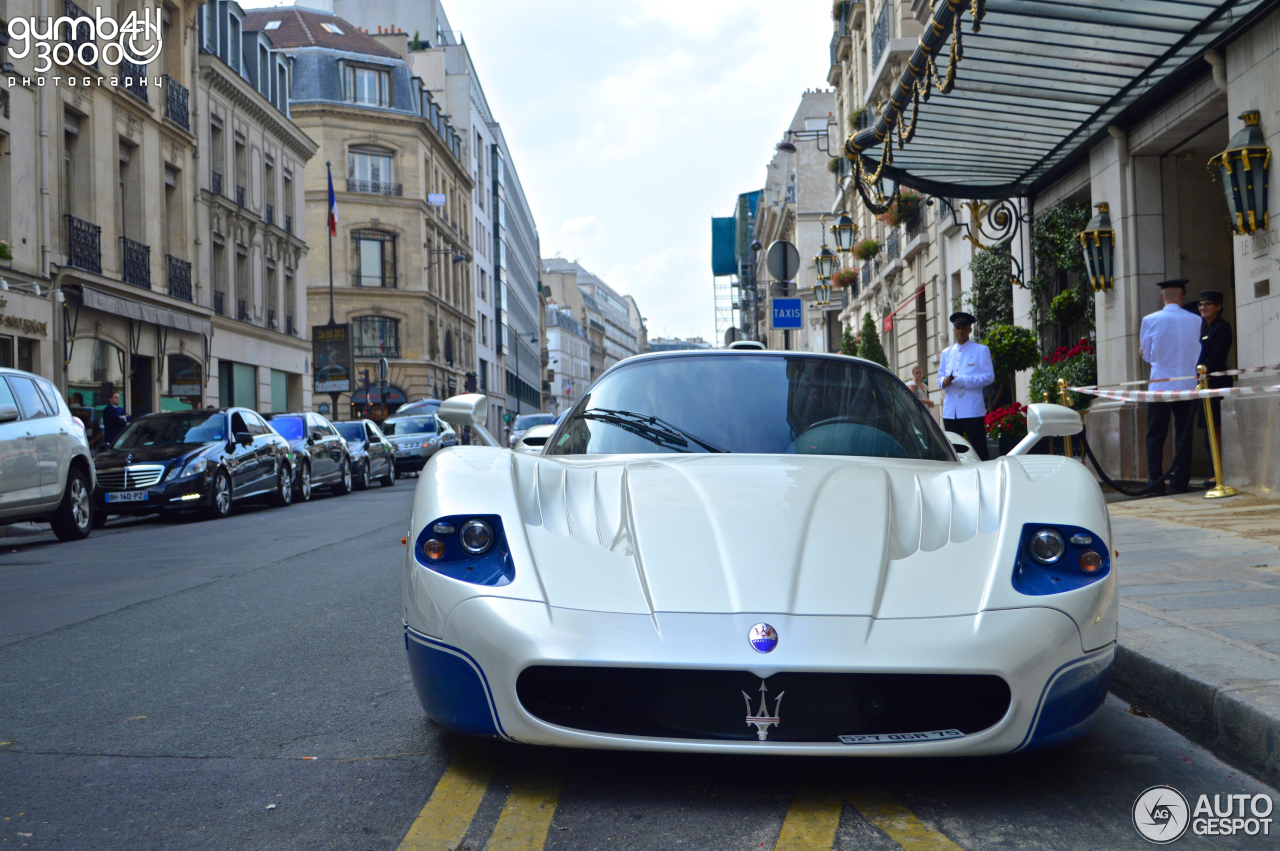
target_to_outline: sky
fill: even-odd
[[[715,338],[713,280],[710,271],[710,218],[731,214],[738,193],[763,187],[766,167],[806,88],[826,88],[831,0],[639,0],[627,4],[594,0],[445,0],[445,11],[470,48],[488,102],[505,135],[538,228],[543,255],[573,258],[622,293],[635,296],[651,336]],[[245,7],[282,5],[274,0],[247,0]]]

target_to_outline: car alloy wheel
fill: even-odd
[[[222,518],[229,515],[232,502],[232,489],[229,477],[225,470],[218,470],[213,479],[211,498],[208,513],[211,518]]]
[[[300,468],[299,479],[299,494],[301,501],[307,501],[311,498],[312,486],[310,465],[305,463]]]
[[[293,479],[291,467],[284,465],[280,466],[279,481],[279,489],[280,499],[284,505],[291,504],[293,497]]]
[[[368,490],[370,486],[370,470],[368,462],[366,461],[360,465],[360,473],[357,488],[360,490]]]
[[[71,541],[85,539],[97,525],[91,499],[91,493],[85,473],[74,468],[69,470],[67,481],[62,500],[51,519],[51,527],[60,541]]]
[[[77,529],[87,532],[91,526],[91,500],[89,491],[82,478],[77,477],[71,481],[71,496],[72,516]]]
[[[332,493],[339,495],[344,495],[350,493],[352,489],[353,481],[351,466],[350,462],[348,458],[344,458],[341,463],[340,479],[332,487]]]

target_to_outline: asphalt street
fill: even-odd
[[[424,719],[407,675],[399,605],[401,552],[415,479],[394,486],[280,509],[242,508],[224,521],[115,520],[82,543],[56,544],[51,535],[0,541],[0,848],[121,849],[598,849],[1120,849],[1149,847],[1130,823],[1134,799],[1148,787],[1167,783],[1187,795],[1276,793],[1115,698],[1109,698],[1091,735],[1064,749],[1012,757],[956,760],[784,759],[549,750],[466,740]],[[1178,848],[1277,848],[1276,837],[1197,837],[1187,833]]]

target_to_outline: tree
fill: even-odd
[[[843,355],[856,356],[858,349],[858,343],[854,336],[850,325],[845,325],[843,329],[840,351]]]
[[[861,336],[857,356],[888,367],[888,361],[880,340],[875,321],[869,311],[864,316],[861,329]]]
[[[1012,285],[1012,265],[1010,255],[1003,249],[976,250],[969,266],[972,273],[973,286],[968,298],[969,307],[976,320],[975,335],[980,340],[993,328],[999,325],[1011,325],[1013,320]]]
[[[1012,386],[1015,372],[1034,368],[1040,365],[1041,360],[1038,341],[1032,329],[1011,325],[997,325],[989,330],[981,342],[989,347],[996,384],[994,398],[999,401]]]

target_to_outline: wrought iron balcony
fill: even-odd
[[[142,243],[127,237],[121,237],[122,251],[122,264],[123,280],[127,283],[140,287],[151,288],[150,274],[150,247]]]
[[[64,28],[65,41],[72,49],[73,54],[79,57],[80,49],[83,45],[94,45],[96,54],[96,44],[93,36],[95,27],[93,23],[94,18],[70,0],[64,0],[64,15],[73,21],[82,17],[91,23],[87,26],[83,25],[71,25]],[[91,67],[97,67],[97,61],[87,64]]]
[[[290,215],[285,215],[285,231],[290,234],[294,233],[293,232],[293,217]]]
[[[213,307],[215,312],[219,315],[225,315],[225,294],[220,291],[215,291],[213,295]]]
[[[264,212],[266,224],[270,225],[274,224],[274,206],[266,203]]]
[[[872,274],[872,263],[865,260],[861,268],[861,288],[864,292],[869,288]]]
[[[215,172],[211,172],[211,190],[214,195],[222,195],[222,174]]]
[[[236,319],[240,321],[247,322],[249,321],[249,313],[247,307],[247,301],[244,299],[237,299],[236,315]]]
[[[905,224],[905,229],[907,240],[913,239],[927,228],[927,218],[922,207]]]
[[[274,308],[267,308],[267,328],[273,330],[277,330],[276,312]]]
[[[896,227],[888,232],[886,240],[886,247],[885,249],[886,259],[891,260],[899,258],[900,254],[900,242],[899,231]]]
[[[890,36],[889,30],[890,26],[889,14],[894,5],[893,3],[883,3],[872,33],[871,42],[871,67],[873,74],[887,46]]]
[[[173,121],[186,130],[190,130],[189,115],[189,92],[187,88],[176,81],[173,77],[166,75],[164,79],[165,85],[165,117]]]
[[[192,265],[190,261],[186,261],[171,255],[167,255],[169,295],[189,302],[193,301],[191,274]]]
[[[139,64],[126,60],[121,60],[119,72],[126,91],[138,98],[145,103],[149,103],[147,88],[145,81],[147,71],[145,64]]]
[[[68,265],[90,272],[101,273],[101,227],[71,215],[66,215],[67,229]]]
[[[291,336],[295,334],[297,330],[294,325],[294,316],[286,314],[286,322],[285,333]]]
[[[402,185],[398,183],[392,183],[352,179],[347,179],[347,191],[355,193],[374,194],[388,196],[402,196]]]
[[[243,207],[245,203],[245,187],[238,185],[236,187],[235,199],[237,205]]]

